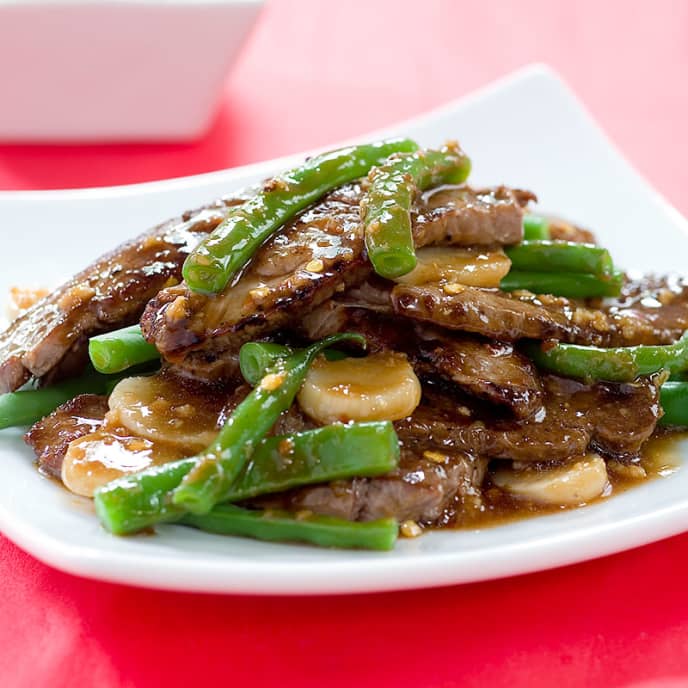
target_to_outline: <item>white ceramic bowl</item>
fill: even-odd
[[[117,141],[193,139],[203,133],[210,123],[227,71],[257,15],[263,0],[0,0],[0,141]]]

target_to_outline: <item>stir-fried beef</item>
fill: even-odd
[[[34,449],[40,470],[45,473],[59,478],[61,474],[62,464],[71,442],[102,429],[104,443],[109,437],[108,429],[118,436],[126,436],[129,431],[122,429],[110,416],[106,426],[106,415],[109,409],[107,396],[83,394],[67,402],[59,407],[51,414],[34,424],[24,437],[25,442]],[[298,432],[317,426],[303,414],[295,404],[281,415],[271,430],[270,435],[279,435]],[[230,414],[252,389],[247,385],[241,385],[232,392],[228,393],[227,402],[220,412],[217,421],[218,429],[222,426]],[[180,385],[179,392],[180,398],[189,393],[188,381],[173,375],[167,370],[166,381]],[[222,393],[220,389],[208,388],[208,392],[213,398]],[[182,448],[181,454],[193,455],[195,449],[192,445],[185,452]],[[200,413],[209,413],[209,408],[200,409]],[[156,444],[156,452],[161,449],[160,444]],[[200,393],[201,389],[196,389],[196,394]],[[170,449],[163,448],[168,454]],[[121,452],[126,449],[122,445]]]
[[[577,243],[586,243],[595,244],[596,240],[594,234],[588,230],[558,218],[549,218],[549,239],[554,240],[567,241]]]
[[[398,285],[392,289],[391,298],[396,314],[424,322],[428,322],[448,329],[472,332],[500,340],[515,341],[522,338],[555,339],[566,342],[602,346],[624,346],[640,344],[663,344],[675,341],[688,326],[688,284],[678,279],[662,278],[657,280],[629,281],[621,298],[601,305],[599,310],[567,298],[518,292],[509,294],[496,290],[453,286],[449,293],[439,285],[408,286]]]
[[[34,425],[25,436],[25,441],[34,449],[41,472],[60,478],[62,463],[69,445],[74,440],[96,431],[104,422],[105,415],[108,410],[108,401],[106,396],[83,394],[65,403],[48,416]]]
[[[284,506],[360,520],[369,520],[386,516],[435,523],[451,517],[456,509],[464,511],[479,503],[480,489],[489,458],[507,458],[524,461],[562,460],[583,454],[590,448],[609,456],[626,458],[635,456],[654,429],[659,414],[658,391],[654,380],[622,385],[600,384],[589,386],[547,375],[544,379],[544,407],[534,418],[523,420],[501,418],[465,398],[460,398],[435,385],[426,385],[423,402],[409,418],[395,423],[402,447],[401,466],[387,476],[371,479],[359,479],[303,488],[254,502],[264,506]],[[101,428],[108,401],[103,397],[83,395],[66,404],[35,426],[27,435],[27,442],[34,447],[43,470],[58,476],[69,442]],[[292,407],[273,428],[273,433],[297,432],[314,426],[297,407]],[[232,393],[222,415],[226,416],[249,392],[245,384]]]
[[[574,340],[580,329],[573,321],[573,311],[562,309],[550,309],[538,303],[530,302],[496,290],[464,286],[459,292],[455,284],[449,294],[439,285],[410,286],[398,285],[392,291],[391,297],[395,312],[400,315],[423,322],[431,323],[448,329],[472,332],[496,339],[514,341],[522,338]]]
[[[498,417],[492,412],[474,406],[468,401],[463,402],[426,384],[423,400],[412,416],[396,424],[400,438],[407,447],[419,444],[425,448],[429,445],[449,450],[469,452],[476,455],[525,461],[562,460],[584,454],[590,448],[610,457],[625,458],[637,456],[643,443],[652,433],[661,414],[657,379],[647,379],[627,384],[598,383],[590,386],[553,376],[543,376],[543,410],[531,418],[517,421]]]
[[[365,336],[371,352],[390,350],[406,353],[419,376],[436,375],[451,381],[469,393],[497,404],[506,405],[515,416],[523,418],[530,416],[540,407],[541,390],[537,372],[531,362],[515,350],[512,344],[481,339],[419,324],[330,300],[303,319],[302,330],[308,339],[317,340],[337,332],[350,331],[360,332]]]
[[[470,505],[479,501],[479,491],[486,469],[486,460],[476,458],[464,452],[436,449],[424,453],[422,448],[403,449],[399,468],[388,476],[372,479],[358,479],[298,490],[283,496],[274,496],[261,501],[274,504],[289,502],[291,506],[361,520],[369,520],[386,516],[394,516],[400,519],[412,518],[424,522],[433,522],[440,518],[458,498],[460,504]],[[103,428],[105,415],[108,410],[107,398],[93,395],[82,395],[56,409],[54,413],[33,426],[25,438],[36,453],[41,470],[59,478],[64,457],[71,442]],[[282,415],[272,430],[271,434],[293,433],[316,427],[295,405]],[[251,388],[243,384],[232,393],[221,416],[226,416],[246,395]]]
[[[338,189],[294,219],[263,246],[237,283],[213,297],[192,292],[184,284],[164,290],[151,301],[142,319],[142,326],[147,339],[156,345],[166,359],[194,374],[207,378],[230,379],[236,374],[236,364],[230,355],[245,341],[265,335],[290,324],[333,295],[365,280],[372,270],[366,259],[359,209],[360,187],[356,184]],[[415,206],[414,240],[418,247],[432,243],[466,244],[485,243],[514,243],[521,238],[523,206],[532,196],[526,192],[516,192],[501,187],[495,190],[473,190],[467,187],[446,187]]]
[[[452,518],[456,510],[469,510],[480,505],[480,488],[486,472],[487,461],[462,452],[430,450],[426,452],[402,449],[399,467],[390,475],[378,478],[362,478],[302,488],[256,501],[261,506],[286,508],[293,510],[306,509],[315,513],[352,520],[367,521],[392,516],[401,521],[410,519],[425,524],[434,524]]]
[[[420,340],[415,360],[428,363],[432,372],[452,381],[469,393],[493,403],[507,406],[517,418],[529,418],[541,408],[542,400],[541,386],[537,372],[531,362],[515,350],[509,343],[468,338],[453,339],[438,333],[428,333],[428,338]]]
[[[40,301],[16,320],[0,336],[0,393],[15,390],[32,376],[53,378],[78,372],[86,361],[86,341],[91,335],[136,323],[147,302],[162,288],[178,281],[184,259],[204,234],[215,228],[222,219],[227,206],[236,202],[227,200],[185,215],[161,225],[105,255],[65,284]]]
[[[203,234],[213,230],[222,220],[228,206],[242,202],[243,196],[221,201],[168,222],[108,253],[18,318],[0,337],[0,391],[14,391],[32,376],[48,381],[79,372],[86,360],[86,340],[95,334],[135,323],[149,300],[153,299],[143,323],[147,336],[158,345],[165,357],[202,377],[230,377],[237,371],[231,346],[261,333],[272,331],[348,285],[359,283],[370,272],[365,258],[358,208],[361,192],[358,184],[341,188],[303,214],[266,244],[240,282],[223,295],[213,298],[191,293],[182,286],[160,290],[179,280],[182,262]],[[531,193],[504,188],[476,189],[463,186],[441,188],[419,200],[414,210],[416,245],[435,243],[462,245],[481,243],[514,243],[520,239],[523,208],[533,197]]]
[[[283,326],[295,317],[332,296],[335,291],[361,279],[369,270],[363,255],[363,240],[360,229],[358,203],[360,192],[356,185],[338,190],[302,214],[266,243],[239,281],[218,296],[207,296],[192,292],[183,284],[160,292],[149,304],[142,319],[142,328],[147,338],[154,343],[166,359],[179,367],[206,378],[232,378],[237,372],[235,359],[226,355],[237,351],[241,343]]]
[[[530,201],[536,201],[535,195],[527,191],[509,189],[503,186],[494,188],[476,189],[465,186],[444,186],[428,191],[423,195],[422,202],[414,209],[414,239],[416,246],[446,244],[466,246],[495,243],[506,245],[517,243],[522,239],[523,209]]]
[[[678,339],[688,328],[688,279],[674,275],[666,276],[647,275],[631,279],[626,282],[619,297],[599,304],[600,308],[614,325],[616,332],[610,345],[620,345],[628,340],[632,343],[667,343]],[[648,330],[654,334],[649,336]]]
[[[250,501],[252,506],[283,507],[363,521],[386,517],[442,525],[480,508],[482,485],[490,459],[503,459],[540,464],[567,460],[595,451],[610,459],[635,459],[662,415],[657,375],[626,384],[586,384],[540,373],[518,350],[519,339],[551,340],[601,346],[669,343],[688,330],[688,282],[675,278],[627,279],[620,298],[587,301],[450,284],[399,285],[375,276],[367,259],[360,216],[361,184],[338,188],[294,218],[264,244],[237,280],[218,295],[195,294],[180,280],[183,261],[204,234],[218,226],[231,205],[243,202],[243,197],[218,202],[160,226],[104,256],[20,317],[0,338],[0,391],[13,390],[33,376],[46,382],[83,367],[88,336],[140,321],[145,337],[156,345],[165,360],[164,384],[179,384],[181,400],[190,387],[173,373],[199,378],[196,396],[212,391],[215,402],[205,419],[211,438],[250,391],[248,384],[226,386],[238,379],[238,350],[244,342],[277,335],[287,342],[314,341],[338,332],[357,331],[365,335],[370,353],[389,351],[405,353],[423,384],[423,400],[410,416],[395,423],[402,453],[398,468],[386,476],[348,480],[300,488]],[[522,239],[524,209],[536,198],[529,192],[505,188],[475,189],[463,185],[438,187],[419,196],[412,210],[414,245],[493,246],[515,244]],[[24,438],[35,450],[41,470],[58,478],[70,443],[84,437],[98,449],[118,422],[116,398],[109,416],[107,397],[82,394],[33,426]],[[270,434],[295,433],[318,426],[295,404],[276,421]],[[175,436],[174,457],[197,453],[200,405],[188,405],[194,411],[192,432]],[[148,442],[158,461],[167,461],[173,417],[166,415],[158,425],[163,429]],[[561,221],[550,221],[551,238],[593,243],[590,232]],[[171,394],[150,394],[161,407],[178,407]],[[131,432],[148,433],[149,426],[135,425]]]

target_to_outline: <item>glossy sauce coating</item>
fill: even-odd
[[[501,280],[509,271],[511,263],[500,247],[491,248],[487,247],[464,248],[454,247],[425,247],[416,252],[417,264],[413,271],[394,280],[402,284],[419,285],[430,283],[439,283],[450,294],[461,285],[489,288],[497,288]]]
[[[473,529],[497,526],[531,517],[555,513],[597,503],[641,485],[649,480],[659,479],[668,477],[680,469],[682,461],[680,447],[688,445],[688,432],[663,432],[648,440],[643,447],[639,459],[630,463],[621,463],[614,460],[607,460],[607,471],[609,478],[609,485],[601,495],[592,501],[571,506],[547,506],[513,496],[496,487],[492,481],[488,472],[483,488],[482,505],[474,510],[464,512],[459,518],[455,518],[447,525],[458,528]]]
[[[63,460],[61,477],[64,484],[70,491],[82,496],[91,497],[97,488],[123,475],[137,472],[156,464],[161,464],[181,458],[185,455],[177,448],[161,443],[155,443],[143,438],[130,436],[126,430],[105,425],[100,429],[71,443]]]
[[[218,420],[226,401],[226,395],[204,386],[182,381],[163,374],[153,376],[125,378],[115,387],[109,400],[108,422],[113,425],[121,425],[131,433],[149,440],[175,445],[187,453],[201,450],[212,443],[219,429]]]

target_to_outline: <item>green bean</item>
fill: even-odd
[[[527,290],[536,294],[548,294],[565,297],[574,298],[609,297],[619,295],[623,284],[623,273],[616,273],[609,277],[600,277],[593,275],[581,273],[568,273],[562,272],[556,273],[512,270],[500,281],[500,288],[505,291]]]
[[[330,336],[286,358],[279,359],[277,363],[230,416],[213,444],[197,456],[197,464],[173,493],[173,502],[195,513],[207,513],[215,504],[225,501],[234,481],[250,457],[258,443],[268,432],[282,412],[290,407],[305,378],[310,365],[320,352],[333,344],[347,340],[355,340],[365,346],[365,340],[360,334],[344,333]]]
[[[87,393],[98,394],[108,393],[113,378],[108,378],[91,371],[80,377],[42,388],[24,390],[0,395],[0,429],[10,427],[31,425],[48,415],[59,406],[78,395]]]
[[[53,412],[56,408],[77,396],[83,394],[109,395],[114,387],[126,376],[122,374],[104,375],[97,372],[89,366],[88,370],[81,375],[49,386],[24,390],[0,395],[0,429],[11,427],[32,425]],[[144,374],[152,372],[150,365],[142,364],[127,372],[127,376],[131,374]]]
[[[178,520],[185,513],[185,509],[174,505],[171,500],[171,492],[180,485],[184,477],[192,470],[196,463],[195,458],[187,458],[146,469],[140,472],[116,479],[97,489],[94,495],[94,501],[96,512],[103,526],[112,533],[120,535],[136,532],[156,524]]]
[[[610,255],[607,250],[591,244],[585,244],[562,241],[540,241],[528,240],[504,249],[511,261],[513,270],[552,273],[562,272],[571,273],[587,273],[598,276],[611,276],[613,272],[613,263]]]
[[[455,142],[438,151],[429,150],[395,156],[382,165],[373,169],[369,174],[370,188],[361,202],[361,213],[364,226],[367,252],[376,273],[386,278],[396,278],[408,273],[417,265],[411,226],[410,208],[417,191],[442,183],[461,183],[468,177],[471,162]]]
[[[539,216],[530,214],[526,214],[523,219],[523,240],[545,240],[550,239],[549,223],[546,218]]]
[[[158,359],[160,355],[156,347],[146,341],[138,324],[90,338],[89,343],[89,357],[95,369],[99,372],[107,374],[117,373],[139,364]]]
[[[660,403],[664,411],[664,415],[659,421],[661,425],[668,426],[679,426],[688,427],[688,382],[665,382],[660,389]]]
[[[241,373],[245,380],[254,387],[262,378],[272,366],[276,365],[279,360],[286,357],[301,349],[294,349],[283,345],[266,342],[248,342],[241,347],[239,359]],[[340,360],[346,357],[346,353],[333,349],[328,349],[323,352],[327,360]]]
[[[674,344],[659,346],[639,346],[608,348],[601,348],[569,344],[560,344],[544,349],[539,343],[526,344],[525,351],[539,367],[567,377],[580,378],[584,380],[600,380],[618,382],[629,382],[640,376],[648,375],[664,369],[671,374],[679,374],[688,369],[688,333]]]
[[[386,551],[393,549],[398,533],[398,525],[394,519],[388,518],[367,522],[354,522],[332,517],[316,515],[309,512],[294,513],[278,510],[255,511],[241,508],[231,505],[219,505],[206,515],[186,515],[180,523],[205,531],[218,534],[242,536],[269,541],[305,542],[325,547],[346,548],[357,548]]]
[[[400,451],[398,438],[391,421],[342,424],[334,424],[280,438],[267,438],[260,446],[229,493],[228,501],[236,501],[303,485],[352,477],[366,477],[384,474],[394,469],[398,463]]]
[[[399,457],[399,442],[390,422],[374,422],[345,425],[337,424],[290,435],[267,438],[262,441],[227,494],[227,502],[237,501],[265,494],[280,492],[293,487],[354,477],[371,477],[387,473],[396,467]],[[185,512],[184,508],[174,504],[170,497],[171,491],[178,487],[197,462],[193,457],[148,469],[113,481],[97,490],[95,496],[96,510],[104,526],[113,533],[120,534],[135,532],[158,523],[178,520]]]
[[[392,153],[415,151],[418,145],[408,139],[393,139],[377,143],[348,147],[311,158],[301,165],[266,183],[260,192],[243,204],[232,209],[226,218],[187,258],[183,267],[183,276],[191,290],[205,293],[218,293],[239,273],[269,236],[296,214],[334,188],[366,175],[373,166],[382,162]]]
[[[247,382],[253,386],[257,385],[267,372],[271,368],[278,364],[282,360],[286,358],[294,353],[294,349],[283,345],[267,342],[250,342],[243,345],[240,350],[239,358],[240,368],[242,375]]]

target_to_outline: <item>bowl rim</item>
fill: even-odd
[[[27,8],[34,7],[59,7],[66,8],[87,6],[92,7],[96,6],[103,7],[128,7],[132,8],[147,7],[191,7],[202,8],[218,6],[254,7],[263,5],[266,0],[0,0],[0,8],[7,7]]]

